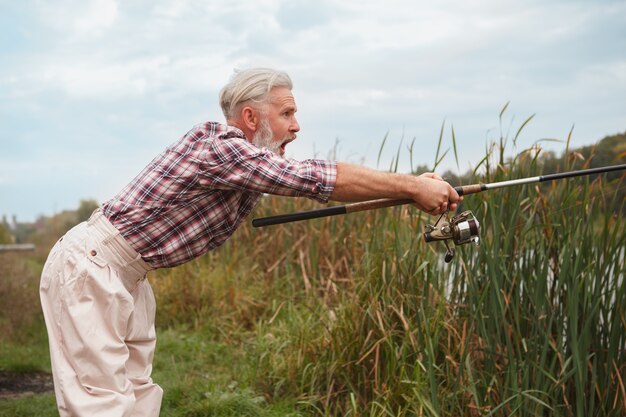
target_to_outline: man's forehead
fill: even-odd
[[[285,106],[290,105],[295,107],[295,100],[292,93],[288,88],[282,87],[278,87],[271,90],[269,95],[269,99],[271,103],[276,105]]]

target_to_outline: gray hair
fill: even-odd
[[[241,106],[245,104],[251,104],[257,108],[261,105],[267,102],[268,95],[272,88],[277,87],[284,87],[292,89],[292,82],[288,74],[285,72],[268,68],[253,68],[244,70],[236,70],[230,81],[221,90],[219,96],[220,105],[226,119],[234,118],[240,110]]]

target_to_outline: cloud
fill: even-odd
[[[41,75],[42,85],[55,86],[71,99],[95,99],[116,100],[122,98],[144,96],[148,88],[159,88],[160,84],[158,78],[159,70],[168,64],[168,57],[157,57],[138,59],[131,62],[114,63],[104,62],[97,60],[84,59],[79,62],[66,63],[62,62],[51,63],[44,69]]]
[[[44,0],[34,2],[34,8],[40,20],[54,30],[65,35],[66,37],[75,41],[79,40],[90,39],[103,36],[119,19],[119,10],[118,3],[114,0],[93,0],[89,1],[73,0],[63,0],[52,3]]]
[[[542,137],[564,137],[575,123],[574,142],[581,144],[624,129],[626,82],[626,30],[623,25],[626,3],[553,0],[520,2],[491,0],[420,2],[409,0],[378,1],[284,0],[135,0],[131,1],[97,0],[28,0],[5,3],[0,28],[4,39],[0,54],[0,119],[4,128],[0,142],[1,165],[15,159],[10,171],[0,170],[0,189],[21,178],[33,187],[25,191],[35,196],[62,182],[65,188],[89,189],[50,163],[51,157],[71,166],[71,161],[81,157],[83,178],[99,179],[88,167],[116,166],[116,178],[107,178],[101,188],[112,193],[166,145],[180,136],[194,123],[221,117],[216,95],[234,69],[262,65],[286,69],[293,78],[302,131],[287,153],[300,159],[327,154],[339,138],[340,156],[373,165],[383,136],[389,131],[388,149],[396,150],[401,138],[418,142],[420,163],[432,162],[441,124],[446,119],[446,141],[453,123],[463,167],[480,156],[487,138],[499,133],[498,114],[505,102],[511,101],[505,124],[516,124],[537,112],[521,139],[531,143]]]

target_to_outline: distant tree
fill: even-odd
[[[14,223],[12,227],[14,238],[15,236],[15,243],[31,243],[30,239],[31,235],[35,232],[35,228],[34,223]]]
[[[584,164],[589,168],[593,168],[626,163],[626,132],[619,134],[608,136],[599,141],[595,144],[579,148],[571,149],[568,156],[563,152],[559,157],[553,152],[547,152],[541,156],[541,162],[544,174],[559,172],[569,169],[582,169]],[[616,208],[619,212],[621,204],[621,212],[626,214],[626,204],[624,204],[626,197],[626,188],[623,183],[616,181],[623,176],[623,171],[616,171],[605,174],[608,183],[613,182],[611,185],[605,185],[604,192],[604,197],[607,202],[615,199],[618,205]],[[576,164],[572,165],[572,161],[566,161],[567,157],[575,159]],[[543,185],[544,189],[549,189],[549,182]]]
[[[91,199],[87,200],[81,200],[80,205],[76,213],[77,223],[79,223],[88,220],[91,215],[95,209],[99,207],[98,201]]]
[[[0,224],[0,244],[9,244],[14,242],[13,236],[11,234],[8,229],[4,224]]]

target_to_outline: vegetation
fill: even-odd
[[[626,233],[623,174],[548,183],[545,188],[534,185],[499,190],[466,197],[462,209],[471,209],[481,222],[481,247],[462,246],[451,264],[443,263],[441,246],[424,244],[421,235],[425,223],[435,221],[407,206],[259,229],[244,226],[223,247],[183,266],[149,274],[157,298],[159,337],[153,378],[166,388],[162,416],[622,416],[626,414]],[[36,347],[31,356],[0,362],[0,369],[47,369],[43,331],[36,298],[37,277],[47,249],[43,247],[34,256],[0,255],[0,299],[5,307],[0,312],[0,336],[4,358],[25,346]],[[543,153],[539,145],[510,154],[516,138],[500,137],[473,171],[455,179],[460,183],[491,182],[593,166],[602,157],[602,164],[625,163],[624,134],[603,140],[593,149],[569,150],[568,142],[562,156]],[[37,396],[37,400],[0,400],[0,415],[54,415],[54,402],[50,394]],[[267,197],[255,212],[258,217],[316,207],[310,201]]]

